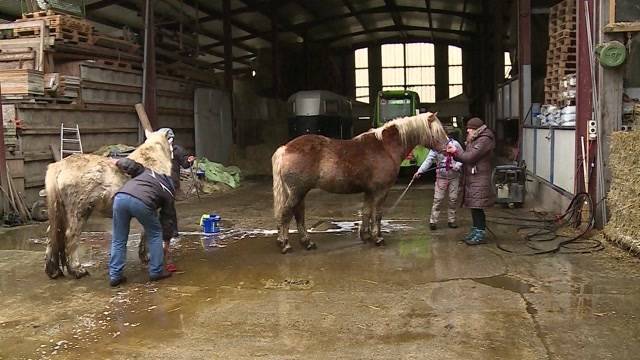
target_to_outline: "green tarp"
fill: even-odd
[[[237,188],[240,184],[240,168],[233,166],[226,167],[218,163],[212,162],[205,158],[201,158],[196,161],[195,168],[203,171],[207,180],[213,182],[218,182],[226,184],[233,188]]]

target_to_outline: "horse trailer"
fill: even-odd
[[[315,90],[313,91],[303,91],[297,92],[290,96],[288,100],[288,119],[289,137],[292,138],[306,134],[318,134],[333,138],[344,139],[350,139],[353,135],[353,125],[352,102],[347,98],[328,91]]]

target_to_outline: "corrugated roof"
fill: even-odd
[[[479,30],[478,23],[483,19],[481,0],[278,0],[230,0],[230,15],[233,43],[234,68],[247,67],[259,48],[269,47],[272,40],[272,19],[278,31],[278,39],[282,42],[321,42],[333,47],[358,47],[373,43],[396,41],[440,41],[456,43],[468,42],[473,34]],[[156,0],[156,22],[166,36],[182,29],[183,39],[191,38],[192,42],[183,41],[194,47],[197,38],[201,59],[214,63],[220,63],[223,52],[223,20],[222,0]],[[101,31],[118,32],[124,25],[138,33],[143,29],[142,9],[145,0],[74,0],[78,3],[84,2],[87,16]],[[0,17],[10,19],[20,16],[21,7],[18,0],[0,0]]]

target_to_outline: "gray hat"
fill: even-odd
[[[170,128],[162,128],[157,131],[161,131],[165,132],[167,139],[171,139],[175,138],[175,135],[172,129]]]

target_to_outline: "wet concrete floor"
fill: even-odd
[[[295,252],[282,256],[276,247],[271,216],[271,197],[269,181],[253,181],[230,193],[178,203],[182,231],[187,233],[173,246],[178,272],[170,279],[151,284],[135,253],[140,229],[133,227],[126,272],[130,282],[114,290],[108,286],[106,265],[110,222],[94,218],[83,237],[82,258],[92,275],[82,279],[48,279],[43,270],[43,225],[0,232],[0,359],[472,359],[633,359],[640,351],[638,260],[611,246],[595,253],[524,256],[499,250],[496,243],[521,249],[522,243],[514,227],[491,224],[494,237],[489,245],[469,247],[459,241],[469,224],[468,213],[460,210],[460,229],[428,230],[425,218],[432,201],[432,185],[418,184],[386,219],[385,248],[360,243],[353,229],[362,197],[311,192],[307,199],[307,224],[316,230],[311,236],[319,249],[307,252],[299,247],[296,234],[290,235]],[[214,239],[196,235],[198,219],[203,212],[218,212],[223,218],[223,233]],[[490,214],[530,217],[528,211],[491,209]],[[391,205],[404,188],[397,184],[387,201]]]

